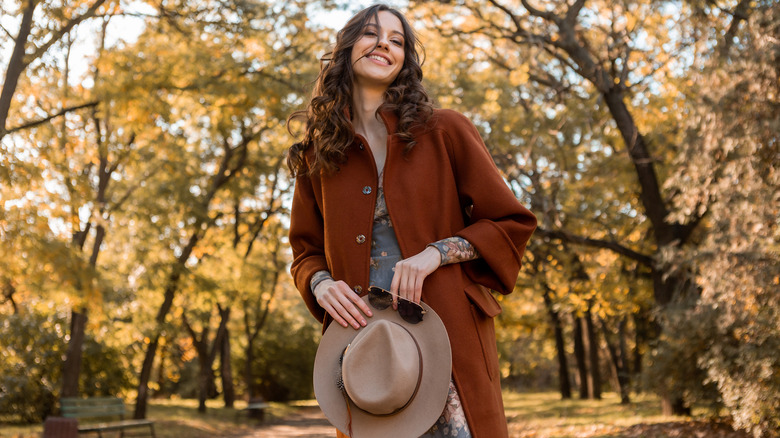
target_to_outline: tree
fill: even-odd
[[[283,129],[280,123],[292,109],[299,83],[290,81],[294,61],[305,55],[307,34],[302,9],[288,8],[282,21],[278,7],[257,3],[240,3],[231,8],[216,2],[212,4],[182,4],[179,8],[163,10],[166,19],[147,29],[134,46],[113,53],[104,69],[113,79],[103,87],[127,116],[121,123],[127,132],[144,131],[146,137],[135,141],[155,145],[164,172],[148,183],[152,202],[142,207],[166,216],[153,215],[159,241],[168,241],[173,254],[161,260],[168,274],[158,282],[163,294],[157,313],[144,338],[148,339],[145,357],[140,373],[136,417],[144,417],[150,379],[158,345],[182,281],[197,265],[200,255],[211,250],[202,246],[209,233],[217,232],[224,224],[223,217],[233,206],[236,183],[252,196],[262,176],[247,164],[278,162],[280,147],[274,140]],[[272,166],[262,165],[255,168],[263,173]],[[155,130],[145,125],[149,120],[155,120]]]
[[[749,189],[737,191],[739,199],[768,199],[774,174],[766,165],[768,157],[776,157],[776,119],[769,110],[776,93],[774,58],[745,55],[777,53],[774,22],[778,2],[590,2],[582,1],[535,4],[525,1],[446,2],[418,6],[422,18],[448,38],[466,42],[472,57],[497,69],[509,80],[493,80],[490,85],[512,83],[484,93],[487,101],[497,108],[466,106],[484,126],[498,165],[509,174],[519,173],[518,187],[529,197],[542,195],[538,236],[544,242],[566,242],[612,251],[629,263],[629,270],[652,280],[653,304],[660,312],[649,329],[639,317],[635,326],[636,338],[650,338],[657,353],[672,341],[679,342],[677,352],[702,352],[687,362],[706,369],[710,350],[684,347],[686,340],[671,335],[684,332],[676,311],[707,295],[703,280],[708,277],[704,254],[729,254],[733,262],[746,254],[734,250],[756,240],[734,238],[710,253],[710,244],[729,223],[734,230],[733,217],[719,213],[738,207],[726,186],[736,168]],[[685,412],[687,403],[679,386],[664,387],[660,380],[653,383],[666,396],[665,411]],[[759,243],[760,272],[772,272],[770,248]],[[750,221],[762,237],[772,229],[761,212]],[[757,153],[750,161],[727,152],[737,144]],[[749,99],[750,84],[763,84],[768,99]],[[550,124],[537,121],[544,118],[561,121],[552,135],[545,135]],[[448,80],[444,84],[464,104],[456,81]],[[546,184],[561,187],[553,196],[539,192]],[[636,298],[637,314],[648,314],[644,300]],[[692,383],[702,374],[690,373],[676,383]],[[530,155],[544,142],[562,149],[540,147],[541,153]],[[509,124],[513,113],[526,116]],[[746,295],[757,298],[761,289],[754,289]],[[702,84],[719,84],[718,89],[708,90]],[[592,251],[584,251],[583,264],[591,257]],[[591,186],[580,196],[573,192]],[[624,275],[612,269],[616,279]],[[582,108],[593,116],[583,117]]]
[[[13,100],[20,78],[28,67],[43,56],[60,40],[82,22],[94,16],[104,5],[108,7],[114,3],[102,0],[69,2],[62,6],[42,4],[43,14],[46,18],[40,23],[34,23],[33,18],[36,9],[40,2],[36,0],[20,0],[16,9],[21,18],[17,35],[13,40],[14,47],[7,66],[2,89],[0,93],[0,140],[9,133],[41,124],[72,111],[94,106],[95,102],[88,102],[62,108],[57,112],[33,121],[27,120],[19,122],[18,126],[11,128],[7,128],[7,122]],[[33,48],[29,54],[28,48]]]

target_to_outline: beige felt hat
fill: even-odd
[[[328,420],[343,433],[355,438],[418,437],[426,432],[442,414],[446,403],[451,375],[451,350],[446,330],[440,318],[428,305],[420,303],[426,312],[423,320],[416,324],[405,322],[392,307],[380,311],[372,307],[373,316],[367,319],[367,326],[357,330],[331,323],[323,336],[317,351],[314,367],[314,388],[317,401]]]

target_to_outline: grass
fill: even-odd
[[[634,395],[630,404],[621,406],[619,396],[614,393],[606,393],[601,400],[562,400],[559,394],[554,392],[532,393],[516,393],[506,392],[504,396],[505,407],[511,438],[606,438],[639,437],[645,438],[704,437],[743,438],[743,434],[733,432],[727,425],[709,420],[712,413],[704,409],[693,408],[693,417],[671,417],[662,415],[658,398],[651,395]]]
[[[605,394],[603,400],[561,400],[559,394],[552,392],[528,393],[505,392],[504,399],[511,438],[686,438],[691,437],[742,438],[746,435],[733,432],[725,425],[704,420],[710,413],[702,409],[694,410],[694,417],[663,417],[660,411],[660,403],[656,397],[648,395],[633,396],[631,404],[621,405],[618,396],[612,393]],[[161,438],[204,438],[209,437],[250,435],[258,421],[237,415],[237,410],[222,408],[220,400],[208,401],[206,414],[197,414],[197,400],[181,399],[151,400],[148,408],[149,418],[155,420],[157,436]],[[291,403],[270,403],[270,408],[266,410],[266,423],[282,422],[299,408],[305,406],[316,406],[316,400]],[[42,425],[25,426],[0,423],[0,438],[18,438],[39,437],[42,431]],[[244,408],[245,402],[237,402],[236,409]],[[128,411],[132,413],[132,406],[128,406]]]
[[[197,412],[198,401],[193,399],[167,399],[165,400],[150,400],[148,408],[148,418],[155,421],[155,433],[158,438],[204,438],[218,436],[228,431],[232,434],[249,433],[259,422],[241,415],[238,410],[246,406],[246,402],[237,401],[234,409],[224,408],[222,400],[207,400],[207,411],[204,415]],[[43,425],[17,425],[0,422],[0,438],[37,438],[41,436],[43,429]],[[265,412],[265,422],[269,423],[279,421],[294,411],[297,406],[316,404],[313,400],[293,403],[269,403],[270,407]],[[126,412],[132,413],[135,406],[127,405]],[[110,437],[115,435],[107,432],[104,436]]]

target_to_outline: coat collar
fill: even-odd
[[[380,112],[380,116],[385,124],[389,136],[396,133],[399,119],[398,115],[394,111],[386,110]]]

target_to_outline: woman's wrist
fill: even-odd
[[[315,273],[312,277],[310,281],[310,288],[312,292],[316,297],[315,291],[316,287],[324,281],[329,280],[333,280],[333,279],[329,271],[325,270],[322,270]]]

